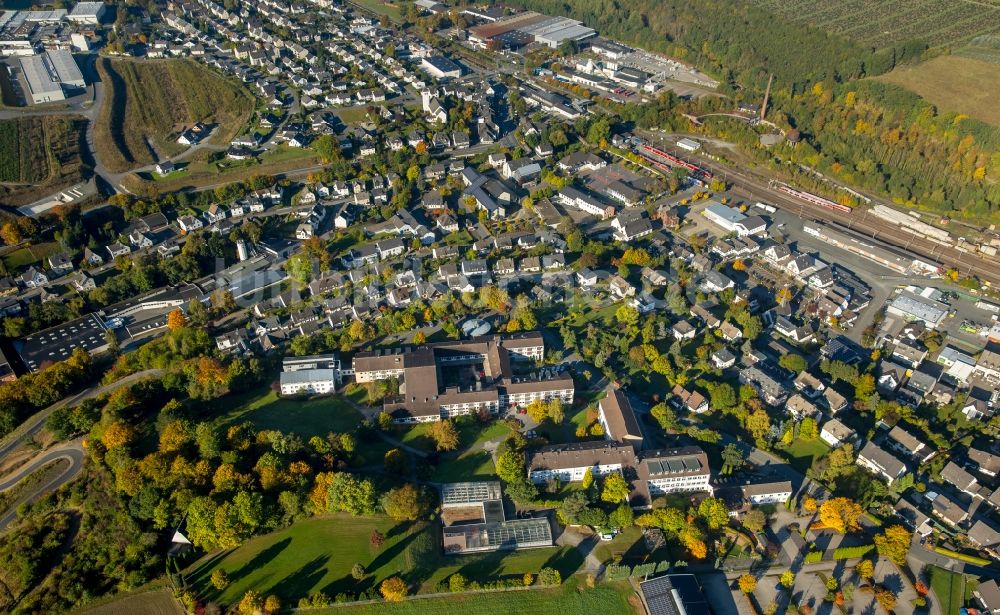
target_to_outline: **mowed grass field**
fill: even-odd
[[[184,610],[174,598],[169,590],[165,589],[128,596],[103,605],[80,611],[78,615],[131,615],[139,613],[146,615],[183,615]]]
[[[307,439],[315,435],[324,436],[331,432],[341,433],[352,431],[362,420],[361,414],[345,401],[335,396],[319,397],[308,399],[281,399],[268,386],[239,395],[231,395],[219,399],[216,404],[218,413],[213,415],[226,425],[249,421],[262,430],[278,430],[295,433]]]
[[[176,140],[181,131],[197,122],[219,125],[209,142],[227,144],[248,119],[255,105],[255,100],[251,93],[240,84],[194,61],[185,59],[152,60],[106,59],[98,61],[98,69],[106,90],[106,96],[95,130],[95,146],[107,167],[116,172],[151,164],[159,158],[175,155],[185,150]]]
[[[779,446],[778,450],[789,456],[791,465],[803,473],[812,465],[813,461],[829,452],[830,448],[826,443],[818,438],[812,440],[808,440],[797,438],[788,446]]]
[[[931,589],[937,597],[942,613],[957,613],[966,603],[966,581],[964,575],[956,573],[934,566],[927,566],[927,573],[930,579]]]
[[[357,593],[393,575],[407,573],[407,548],[421,531],[419,525],[408,529],[385,516],[365,518],[336,514],[307,519],[282,530],[254,538],[235,550],[207,556],[193,565],[187,579],[204,597],[229,605],[234,604],[250,589],[279,596],[285,605],[293,605],[302,597],[321,591],[332,597],[341,592]],[[210,583],[211,572],[220,567],[228,573],[232,583],[220,593]],[[371,550],[369,542],[371,532],[377,528],[387,539],[380,550]],[[351,569],[356,562],[364,565],[369,575],[361,583],[351,577]]]
[[[495,592],[412,600],[394,604],[383,603],[325,609],[309,611],[317,615],[494,615],[511,613],[532,614],[586,615],[603,614],[626,615],[643,612],[638,599],[627,582],[603,583],[592,589],[582,588],[573,583],[566,584],[558,588]]]
[[[520,578],[527,572],[535,574],[543,567],[552,567],[560,571],[564,579],[569,579],[583,563],[583,556],[573,547],[557,547],[453,556],[444,555],[441,550],[440,528],[436,522],[411,524],[398,523],[384,516],[355,517],[345,514],[327,514],[302,521],[282,530],[252,539],[237,549],[208,555],[192,565],[186,572],[188,582],[206,599],[232,605],[249,589],[279,596],[285,604],[294,604],[301,598],[320,591],[332,598],[341,593],[357,594],[378,585],[382,580],[395,575],[403,576],[415,593],[434,593],[439,583],[458,571],[470,580],[490,581],[503,577]],[[218,592],[210,583],[211,573],[218,568],[226,570],[232,583],[224,590]],[[377,550],[371,548],[369,538],[375,528],[386,537],[383,547]],[[359,582],[351,576],[351,569],[355,563],[361,563],[369,574]]]
[[[400,7],[396,4],[390,1],[384,0],[349,0],[351,4],[355,5],[378,15],[385,15],[395,22],[400,22],[402,18]]]
[[[919,95],[938,107],[940,111],[961,113],[1000,127],[1000,69],[1000,64],[958,55],[943,55],[915,65],[904,66],[877,78],[883,81],[901,86]]]
[[[970,40],[978,35],[994,33],[1000,20],[1000,3],[996,0],[883,0],[876,2],[869,0],[843,0],[837,3],[824,0],[750,0],[753,4],[793,21],[809,24],[864,44],[879,48],[911,40],[918,39],[934,46],[951,45]]]

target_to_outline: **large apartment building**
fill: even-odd
[[[596,441],[544,446],[530,452],[527,464],[529,480],[537,484],[553,479],[565,482],[581,481],[589,468],[595,478],[614,473],[622,473],[633,484],[629,502],[633,507],[649,507],[655,497],[671,493],[712,492],[708,459],[704,451],[697,447],[636,452],[632,444],[613,441]]]
[[[569,405],[574,401],[573,379],[566,374],[547,369],[532,370],[524,368],[523,363],[542,360],[544,356],[544,342],[539,332],[529,332],[523,334],[481,337],[472,340],[434,343],[421,346],[358,353],[354,358],[353,369],[356,381],[362,384],[396,377],[400,382],[399,395],[385,398],[383,408],[399,423],[425,422],[484,411],[496,414],[509,407],[522,407],[534,401],[558,399]]]
[[[649,503],[657,496],[674,493],[707,492],[711,494],[713,490],[710,484],[711,473],[706,453],[698,447],[684,447],[677,449],[646,451],[641,453],[637,460],[638,488]]]
[[[334,392],[342,380],[341,364],[339,358],[334,354],[297,357],[288,357],[283,360],[282,366],[283,370],[279,378],[281,395],[310,394],[326,394]]]

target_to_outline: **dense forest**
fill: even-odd
[[[754,6],[729,0],[582,0],[513,0],[511,4],[548,14],[571,16],[596,29],[603,35],[688,61],[721,78],[724,83],[763,90],[770,72],[774,74],[778,82],[795,93],[818,81],[830,79],[838,82],[887,72],[900,63],[918,58],[928,46],[920,41],[910,41],[891,48],[875,49],[863,47],[842,37],[786,20]]]
[[[933,105],[904,89],[872,80],[863,80],[828,88],[819,83],[810,91],[781,101],[784,109],[804,138],[795,146],[787,145],[784,153],[795,162],[805,164],[850,185],[886,194],[898,203],[948,216],[983,219],[1000,212],[1000,187],[994,182],[1000,175],[1000,130],[962,115],[936,113]]]

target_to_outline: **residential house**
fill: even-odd
[[[869,440],[858,453],[857,464],[869,471],[887,480],[890,486],[906,472],[906,467],[904,463]]]
[[[820,439],[827,443],[832,447],[837,447],[846,443],[853,442],[856,438],[856,432],[835,418],[832,418],[824,423],[820,433]]]
[[[996,477],[1000,471],[1000,455],[995,455],[982,450],[970,447],[967,453],[969,460],[975,463],[979,472],[990,477]]]
[[[941,478],[945,483],[950,484],[958,490],[971,496],[977,496],[979,489],[979,485],[977,479],[964,469],[952,461],[949,461],[942,470],[940,474]]]
[[[895,425],[888,433],[886,442],[892,448],[902,454],[910,456],[921,464],[925,463],[931,459],[936,453],[931,447],[898,425]]]
[[[643,439],[642,431],[627,395],[621,389],[615,389],[607,392],[606,396],[599,402],[598,411],[598,419],[605,431],[605,438],[628,444],[632,444],[639,448]]]
[[[106,247],[111,260],[121,257],[127,256],[131,253],[131,249],[127,246],[117,242],[114,242]]]
[[[697,329],[686,320],[682,320],[673,325],[672,330],[673,336],[679,341],[694,339],[697,334]]]
[[[50,269],[54,275],[55,278],[72,272],[74,268],[72,261],[68,255],[60,253],[48,257],[47,261]]]
[[[672,391],[673,398],[673,402],[678,408],[686,410],[693,413],[700,414],[709,411],[709,404],[706,398],[699,391],[689,391],[679,385],[675,385]]]

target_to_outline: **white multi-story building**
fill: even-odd
[[[311,394],[312,395],[333,393],[342,380],[342,374],[339,360],[336,355],[317,355],[311,356],[286,358],[283,362],[283,370],[280,376],[281,395]]]
[[[792,485],[790,481],[778,481],[780,482],[764,483],[746,485],[741,488],[745,500],[754,505],[785,503],[792,497]]]
[[[642,452],[637,469],[640,482],[645,481],[650,499],[671,493],[714,492],[710,482],[711,473],[707,456],[702,449],[695,447],[687,447],[677,449]]]
[[[595,478],[613,473],[622,473],[624,468],[633,467],[635,463],[635,451],[631,445],[608,441],[580,442],[547,446],[536,449],[530,453],[528,461],[528,478],[537,485],[553,479],[565,482],[580,482],[589,469]]]

